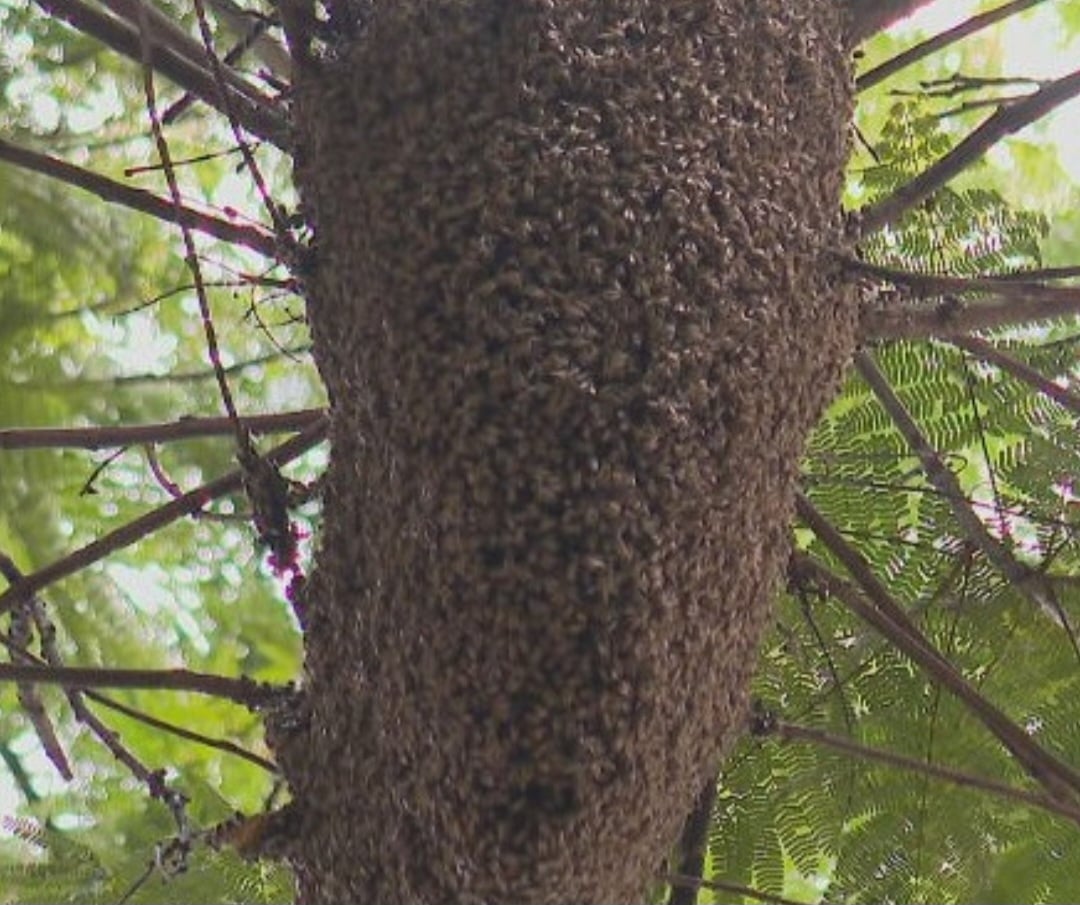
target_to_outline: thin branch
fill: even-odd
[[[960,295],[979,294],[1017,303],[1023,303],[1033,300],[1080,306],[1080,287],[1050,285],[1038,280],[1020,280],[1016,275],[1002,276],[961,276],[913,271],[876,264],[852,257],[842,257],[842,264],[851,272],[905,287],[915,296],[925,298],[946,295]]]
[[[954,338],[976,330],[1035,321],[1080,313],[1080,287],[1051,285],[1035,280],[1021,280],[1016,275],[968,277],[908,271],[845,257],[842,262],[853,273],[890,282],[917,297],[942,297],[941,301],[933,306],[894,303],[871,309],[863,317],[861,331],[864,338],[885,339]],[[958,297],[972,294],[984,296],[980,301],[969,303]],[[1068,275],[1069,267],[1050,272],[1055,276]]]
[[[71,781],[74,777],[67,757],[57,735],[51,718],[46,709],[39,690],[33,683],[17,682],[16,695],[20,706],[37,737],[42,751],[65,781]],[[14,608],[11,614],[8,636],[12,642],[11,647],[26,648],[30,642],[33,620],[30,610],[33,603],[33,598]],[[9,584],[13,579],[13,574],[6,566],[15,564],[4,554],[0,554],[0,565]],[[29,665],[29,659],[12,649],[10,653],[12,663]],[[14,575],[20,575],[16,569]]]
[[[936,191],[969,166],[1001,139],[1029,125],[1080,93],[1080,69],[1056,80],[1023,100],[999,110],[988,118],[949,152],[926,170],[888,197],[860,210],[860,229],[864,235],[897,221],[903,214]]]
[[[947,296],[931,307],[904,306],[872,310],[864,315],[860,326],[862,338],[868,340],[921,340],[935,338],[950,341],[977,332],[1036,323],[1040,321],[1067,317],[1080,313],[1080,299],[1031,298],[1020,302],[1007,298],[988,302],[968,303],[955,296]]]
[[[223,368],[209,301],[195,244],[190,229],[180,221],[186,263],[191,271],[210,363],[215,373],[220,394],[226,414],[234,429],[239,451],[243,453],[249,452],[250,438],[240,423],[234,401]],[[153,68],[151,60],[156,37],[150,23],[150,11],[144,4],[136,3],[139,18],[138,25],[142,54],[144,91],[151,132],[158,154],[174,208],[178,211],[183,207],[181,194],[157,107]],[[232,114],[219,69],[215,66],[214,75],[223,95],[224,107],[232,123]],[[212,57],[211,48],[207,47],[207,53]],[[234,130],[241,141],[238,128]]]
[[[1022,280],[1040,281],[1080,277],[1080,266],[1076,265],[1023,269],[993,275],[995,279],[1006,281]]]
[[[167,443],[186,439],[230,435],[235,429],[227,417],[180,417],[177,421],[137,425],[101,426],[73,428],[22,428],[0,429],[0,449],[69,448],[97,450],[143,444]],[[309,426],[326,414],[320,409],[302,410],[262,415],[241,416],[241,423],[255,435],[297,431]]]
[[[852,10],[852,21],[851,36],[856,44],[862,43],[881,31],[886,30],[897,22],[912,15],[923,7],[929,4],[933,0],[847,0]]]
[[[227,94],[223,91],[223,111],[228,121],[235,141],[240,151],[246,168],[274,227],[274,231],[283,246],[292,241],[287,224],[280,208],[273,200],[247,140],[242,131],[241,125]],[[194,0],[196,18],[207,57],[210,63],[215,80],[221,83],[225,80],[228,70],[214,51],[213,36],[207,20],[203,0]],[[296,248],[290,250],[295,254]]]
[[[282,688],[254,681],[248,678],[235,678],[181,669],[160,670],[150,669],[122,669],[91,667],[64,667],[21,664],[0,664],[0,681],[28,682],[53,685],[71,689],[118,688],[186,691],[233,701],[253,709],[267,705],[280,698],[283,692]]]
[[[213,737],[187,729],[174,723],[157,718],[96,692],[82,689],[88,699],[151,727],[201,745],[212,748],[243,759],[268,772],[275,774],[281,772],[274,763],[228,740]]]
[[[42,174],[92,193],[107,202],[121,205],[170,223],[184,225],[229,243],[246,247],[275,260],[278,256],[277,241],[272,234],[258,227],[236,224],[190,207],[177,208],[172,202],[147,191],[124,184],[45,154],[20,147],[0,138],[0,158],[28,170]]]
[[[768,893],[746,886],[731,882],[690,876],[674,873],[663,876],[662,880],[672,886],[690,886],[696,889],[701,887],[716,891],[730,893],[748,898],[771,905],[810,905],[810,903],[803,902]],[[825,902],[818,905],[826,905]]]
[[[700,791],[693,807],[686,819],[677,847],[680,861],[675,875],[686,878],[697,877],[700,881],[696,884],[684,883],[672,884],[667,905],[695,905],[703,874],[708,844],[708,833],[716,795],[716,776],[711,776]]]
[[[962,787],[979,789],[1009,800],[1015,801],[1058,814],[1080,824],[1080,807],[1046,796],[952,768],[898,754],[892,751],[866,746],[816,728],[802,726],[777,720],[764,734],[788,742],[803,742],[830,748],[860,758],[879,762],[946,781]]]
[[[1025,98],[1031,94],[1019,94],[1017,95],[1006,95],[966,101],[953,107],[942,110],[935,114],[938,120],[943,120],[990,107],[997,109],[1016,103]]]
[[[199,382],[215,379],[216,375],[212,369],[184,372],[173,374],[159,374],[145,373],[99,379],[85,379],[77,382],[83,384],[97,383],[118,387],[150,383],[166,384]],[[285,356],[295,360],[297,356],[310,353],[311,347],[308,343],[304,345],[271,351],[255,358],[237,362],[224,368],[225,374],[230,376],[277,360]]]
[[[85,722],[84,717],[87,711],[81,698],[85,698],[152,727],[196,743],[222,751],[244,759],[269,772],[278,773],[278,768],[273,763],[226,740],[212,737],[186,729],[173,723],[154,717],[97,692],[83,688],[65,687],[78,719]],[[8,649],[13,658],[19,656],[29,665],[34,665],[41,669],[59,669],[63,667],[54,646],[43,637],[43,645],[48,655],[46,659],[36,656],[25,648],[9,640],[0,639],[0,643]],[[0,553],[1,557],[9,563],[14,571],[19,572],[9,557]],[[10,578],[11,570],[5,569],[5,576]]]
[[[22,793],[28,804],[33,804],[41,799],[41,795],[35,790],[30,773],[23,764],[20,756],[15,753],[6,742],[0,742],[0,759],[10,774],[11,778],[18,790]]]
[[[200,69],[204,69],[212,62],[203,46],[154,5],[143,0],[100,0],[119,19],[139,33],[141,23],[145,22],[150,28],[154,44],[161,49],[185,58]],[[234,70],[228,68],[222,72],[223,79],[216,79],[219,83],[219,96],[226,102],[229,93],[236,92],[246,96],[255,103],[266,103],[269,99],[244,79]],[[220,84],[222,80],[227,83],[225,88]]]
[[[45,12],[68,23],[77,30],[97,39],[119,53],[136,62],[143,61],[138,32],[126,23],[79,0],[34,0]],[[289,145],[289,123],[280,113],[276,101],[249,86],[243,95],[229,91],[235,102],[238,117],[247,130],[285,150]],[[169,49],[156,46],[151,52],[151,62],[154,68],[182,88],[196,95],[215,109],[221,110],[223,103],[219,87],[209,72],[188,58]]]
[[[952,338],[952,344],[968,352],[976,357],[1009,373],[1023,382],[1033,387],[1065,408],[1080,415],[1080,396],[1059,385],[1041,374],[1033,368],[1008,355],[980,337]]]
[[[987,699],[927,640],[876,576],[868,563],[817,510],[805,496],[799,494],[796,501],[798,515],[855,579],[863,593],[851,583],[834,574],[810,556],[800,553],[793,554],[792,565],[795,581],[807,580],[846,605],[860,618],[875,628],[902,652],[925,670],[932,679],[962,701],[968,708],[1017,760],[1029,775],[1043,786],[1050,795],[1062,801],[1075,804],[1080,793],[1080,773],[1041,747],[1020,727]]]
[[[856,78],[856,87],[858,91],[864,91],[878,84],[897,72],[932,54],[941,50],[945,47],[1004,19],[1038,4],[1044,0],[1012,0],[992,10],[973,16],[959,24],[917,44]]]
[[[917,89],[896,89],[891,92],[892,96],[906,97],[910,96],[931,99],[949,98],[981,91],[991,88],[1013,87],[1040,88],[1049,84],[1050,80],[1023,76],[969,76],[958,72],[946,78],[921,81]],[[987,98],[992,102],[1010,102],[1019,98],[1029,96],[1030,92],[1010,98]]]
[[[85,725],[113,755],[115,759],[121,763],[139,780],[145,785],[151,798],[162,801],[170,811],[181,835],[186,835],[190,829],[186,812],[187,796],[167,784],[165,769],[151,769],[121,741],[119,734],[115,732],[89,709],[72,688],[69,696],[78,720]],[[55,667],[45,667],[51,670]]]
[[[0,613],[8,611],[13,606],[51,584],[103,559],[112,553],[136,542],[182,517],[195,514],[211,501],[241,488],[243,473],[238,469],[170,501],[33,573],[11,586],[0,595]],[[321,418],[303,431],[270,451],[265,458],[272,464],[278,467],[296,458],[323,441],[329,424],[325,418]]]
[[[1046,576],[1018,561],[1006,547],[992,536],[983,522],[969,504],[955,476],[926,438],[870,355],[865,351],[855,354],[854,365],[919,460],[928,480],[942,495],[964,535],[1009,582],[1014,589],[1065,630],[1079,660],[1080,646],[1068,618]]]

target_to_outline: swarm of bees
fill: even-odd
[[[801,444],[838,378],[853,339],[857,304],[819,257],[845,242],[838,198],[847,149],[852,88],[839,3],[772,0],[586,2],[582,0],[403,0],[375,5],[362,39],[295,79],[298,182],[317,229],[308,308],[317,357],[333,403],[333,449],[319,567],[312,580],[307,669],[314,712],[301,742],[279,757],[299,802],[309,810],[300,897],[313,900],[634,900],[726,742],[744,722],[745,689],[784,549]]]

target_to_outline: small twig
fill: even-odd
[[[168,374],[143,373],[97,378],[73,378],[63,386],[68,389],[72,386],[99,386],[113,388],[123,388],[149,385],[149,387],[202,382],[217,378],[212,370],[200,370]],[[299,356],[309,354],[312,348],[308,343],[278,351],[272,351],[251,359],[240,361],[224,368],[227,375],[234,375],[266,364],[287,356],[295,362],[300,361]],[[21,390],[36,389],[54,390],[59,386],[56,382],[27,380],[11,384]]]
[[[1025,99],[1000,110],[988,118],[944,156],[918,176],[886,198],[861,210],[859,222],[862,235],[868,234],[898,220],[903,214],[936,191],[969,166],[1000,140],[1039,119],[1080,93],[1080,69],[1054,81]]]
[[[925,482],[919,484],[878,480],[847,478],[826,474],[807,472],[804,476],[804,483],[819,485],[827,483],[859,488],[863,490],[881,490],[891,492],[923,494],[944,499],[944,495],[936,487],[926,485]],[[1065,519],[1029,512],[1024,514],[1024,519],[1032,524],[1045,526],[1055,529],[1067,529],[1075,526]],[[906,544],[917,548],[936,549],[931,545],[927,545],[917,541],[906,540],[902,537],[894,535],[865,533],[860,536],[882,538],[891,544]],[[965,503],[973,509],[995,514],[997,508],[992,504],[965,496]]]
[[[15,786],[22,794],[28,804],[33,804],[41,800],[41,796],[34,787],[31,775],[24,765],[20,756],[14,752],[6,742],[0,741],[0,759],[8,771]]]
[[[119,204],[164,221],[194,229],[229,243],[239,245],[276,259],[278,253],[275,237],[259,227],[236,224],[190,207],[163,199],[145,190],[129,186],[42,153],[20,147],[0,138],[0,158],[30,171],[37,172],[92,193],[107,202]]]
[[[161,488],[174,499],[180,498],[183,494],[183,490],[165,471],[156,453],[154,445],[147,443],[142,447],[151,472]]]
[[[940,491],[964,535],[1009,582],[1023,596],[1064,629],[1080,661],[1080,644],[1066,613],[1046,577],[1017,560],[1006,546],[993,537],[982,520],[967,502],[958,480],[926,438],[868,352],[862,351],[854,356],[855,367],[919,460],[929,482]]]
[[[230,147],[222,150],[203,153],[174,160],[173,163],[174,167],[194,165],[219,159],[239,153],[239,149],[235,147]],[[136,176],[160,171],[162,167],[161,163],[138,165],[125,167],[123,174],[126,178],[132,178]],[[163,122],[167,122],[163,115]]]
[[[198,512],[208,503],[240,488],[243,480],[242,472],[238,469],[188,492],[181,498],[170,501],[33,573],[11,586],[0,595],[0,613],[8,611],[11,607],[51,584],[103,559],[112,553],[136,542],[178,519]],[[266,458],[276,467],[296,458],[324,440],[328,424],[326,418],[320,418],[303,431],[270,451]]]
[[[1040,3],[1043,0],[1013,0],[994,9],[971,17],[958,25],[939,33],[933,37],[919,43],[858,77],[856,87],[858,91],[865,91],[906,67],[978,31]]]
[[[176,421],[137,425],[101,426],[78,428],[20,428],[0,429],[0,449],[61,448],[74,448],[95,450],[144,444],[159,444],[194,438],[229,435],[233,433],[234,427],[226,416],[200,417],[180,417]],[[261,415],[241,416],[241,423],[254,434],[267,434],[300,430],[310,426],[326,415],[322,409],[302,410]]]
[[[36,623],[43,650],[51,652],[54,648],[53,641],[54,629],[45,616],[44,609],[35,598],[31,597],[12,609],[10,616],[10,626],[7,638],[3,643],[7,646],[12,663],[30,664],[35,659],[28,649],[33,629]],[[43,750],[64,780],[70,781],[74,778],[71,768],[37,688],[31,683],[21,682],[16,685],[17,698],[36,734]],[[9,585],[21,580],[23,574],[13,559],[4,552],[0,550],[0,572]]]

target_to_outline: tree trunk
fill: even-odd
[[[711,770],[742,727],[748,682],[787,543],[794,482],[806,435],[833,391],[852,346],[857,304],[828,263],[845,242],[838,203],[853,94],[838,0],[374,0],[352,36],[339,15],[330,59],[297,75],[297,180],[315,231],[315,253],[307,289],[316,356],[331,397],[333,429],[323,537],[308,595],[307,680],[302,718],[278,746],[300,818],[292,853],[303,902],[607,902],[639,900]]]

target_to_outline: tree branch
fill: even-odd
[[[809,905],[809,903],[802,902],[784,897],[767,893],[747,886],[731,882],[676,874],[670,874],[661,878],[673,887],[684,886],[690,886],[696,889],[700,887],[721,892],[729,893],[771,905]],[[828,905],[824,901],[818,905]]]
[[[993,780],[878,748],[866,746],[816,728],[802,726],[781,721],[766,725],[762,734],[788,742],[803,742],[830,748],[860,758],[881,762],[900,769],[912,771],[947,781],[959,786],[982,790],[1009,800],[1016,801],[1066,817],[1080,825],[1080,807]]]
[[[203,46],[154,5],[143,0],[100,0],[117,18],[139,34],[142,23],[148,24],[153,43],[168,51],[186,59],[201,70],[209,72],[213,61]],[[248,97],[254,104],[276,104],[260,92],[230,67],[222,67],[222,77],[227,84],[226,91],[239,93]],[[218,79],[219,83],[218,98],[226,97]]]
[[[797,496],[797,513],[819,539],[840,561],[855,579],[865,596],[851,583],[835,575],[812,557],[796,552],[792,558],[793,582],[808,581],[842,602],[860,618],[872,626],[917,664],[936,682],[962,701],[968,708],[1014,757],[1031,777],[1041,784],[1051,796],[1068,804],[1077,805],[1080,794],[1080,773],[1035,743],[1027,733],[981,694],[922,634],[876,576],[867,562],[819,512],[803,494]]]
[[[228,435],[233,433],[234,426],[228,417],[182,417],[172,422],[139,425],[101,426],[74,428],[22,428],[0,429],[0,449],[61,448],[75,448],[95,450],[151,443],[163,443],[193,438]],[[326,414],[320,409],[306,409],[297,411],[240,417],[241,424],[254,435],[296,431],[308,426]]]
[[[35,572],[7,588],[0,596],[0,613],[5,612],[21,601],[51,584],[75,573],[182,517],[196,513],[211,501],[242,487],[242,472],[238,469],[172,500]],[[270,451],[265,458],[273,465],[279,467],[323,441],[329,424],[325,418],[321,418],[302,432]]]
[[[187,729],[174,723],[157,718],[96,692],[80,688],[86,698],[153,728],[201,745],[219,750],[245,760],[269,773],[276,774],[280,772],[274,763],[228,740],[213,737]]]
[[[861,326],[863,339],[892,340],[918,340],[934,338],[952,341],[976,332],[1032,323],[1080,314],[1080,300],[1031,299],[1021,303],[1008,299],[976,304],[964,302],[951,295],[932,307],[917,307],[905,306],[894,309],[880,309],[869,312],[864,316]]]
[[[860,210],[860,229],[864,235],[896,221],[908,210],[943,186],[979,158],[998,141],[1032,123],[1080,93],[1080,69],[1052,82],[1033,94],[994,113],[943,157],[890,196]]]
[[[1042,282],[1021,279],[1016,275],[981,277],[965,277],[911,272],[853,259],[844,262],[857,273],[903,286],[917,297],[943,297],[942,301],[932,306],[905,304],[876,307],[864,315],[860,328],[863,337],[869,339],[899,339],[954,338],[978,330],[1065,316],[1080,313],[1080,287],[1048,285]],[[963,301],[959,296],[973,294],[984,296],[987,300],[971,303]]]
[[[700,792],[692,809],[685,822],[677,847],[680,859],[676,875],[688,879],[694,877],[700,878],[698,884],[684,883],[672,884],[667,905],[696,905],[708,846],[708,834],[716,793],[716,778],[711,776]]]
[[[119,53],[138,63],[143,62],[138,32],[126,23],[79,0],[34,0],[45,12],[68,23],[77,30],[97,39]],[[247,130],[284,150],[288,149],[289,124],[287,120],[277,112],[274,100],[248,85],[244,95],[230,88],[236,108],[237,117]],[[165,47],[155,46],[151,52],[151,63],[154,68],[182,88],[194,94],[220,112],[223,102],[219,86],[208,71],[185,56]]]
[[[1080,277],[1080,265],[1065,265],[1064,266],[1033,268],[1024,269],[995,274],[994,278],[1001,281],[1038,281],[1064,279]]]
[[[858,91],[864,91],[878,84],[897,72],[932,54],[941,50],[945,47],[996,23],[1036,5],[1044,0],[1012,0],[992,10],[975,15],[959,24],[917,44],[856,78],[856,87]]]
[[[854,359],[856,368],[919,460],[928,479],[945,500],[964,535],[1009,582],[1011,586],[1057,624],[1064,628],[1080,659],[1080,647],[1067,616],[1045,576],[1018,561],[1005,546],[993,537],[967,500],[955,476],[930,444],[868,352],[858,352]]]
[[[1029,366],[1008,355],[981,338],[968,337],[951,339],[952,344],[968,352],[976,357],[1005,371],[1052,399],[1063,407],[1080,415],[1080,396],[1058,385]]]
[[[188,207],[177,209],[172,202],[145,190],[132,187],[45,154],[20,147],[0,138],[0,158],[28,170],[39,173],[92,193],[107,202],[124,206],[173,224],[179,223],[229,243],[244,246],[272,259],[278,259],[277,241],[272,234],[258,227],[236,224]]]
[[[851,35],[855,44],[860,44],[899,21],[912,15],[921,8],[929,4],[933,0],[848,0],[852,10],[852,24]]]
[[[254,709],[269,704],[280,697],[283,689],[244,678],[234,678],[186,670],[120,669],[89,667],[64,667],[18,664],[0,664],[0,681],[26,682],[55,685],[70,689],[105,688],[149,689],[187,691],[230,700]]]
[[[1021,280],[1016,275],[994,276],[959,276],[911,271],[875,264],[854,258],[844,258],[844,264],[857,273],[907,287],[915,294],[926,297],[948,294],[988,294],[1014,301],[1022,301],[1033,296],[1041,300],[1056,300],[1064,302],[1080,303],[1080,287],[1066,286],[1054,286],[1035,280]]]

